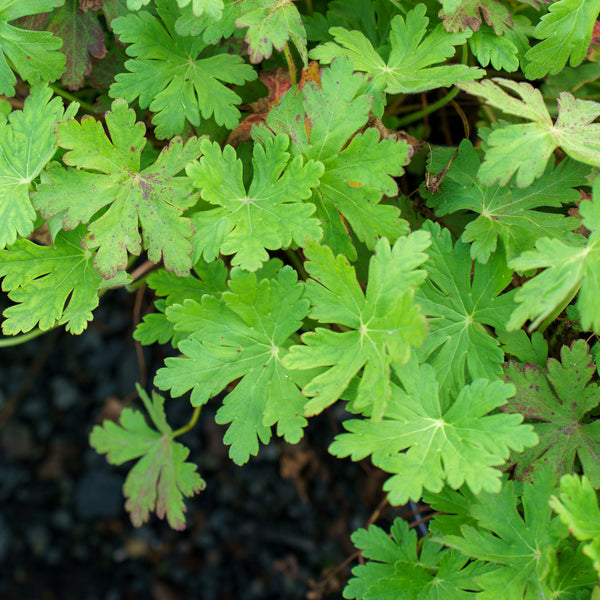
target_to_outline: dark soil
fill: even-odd
[[[57,330],[20,346],[0,348],[0,600],[259,600],[327,600],[339,597],[356,559],[343,563],[356,552],[349,538],[352,531],[367,524],[383,499],[382,486],[385,476],[366,463],[332,458],[326,451],[344,416],[342,408],[313,419],[301,444],[293,447],[276,438],[245,466],[237,467],[228,458],[222,439],[224,428],[214,424],[217,401],[204,408],[197,427],[180,439],[190,447],[192,460],[207,483],[207,489],[188,503],[188,528],[177,533],[154,516],[141,528],[133,528],[125,511],[121,488],[128,468],[114,468],[88,446],[89,429],[105,415],[116,417],[121,407],[135,400],[135,382],[140,380],[140,364],[132,336],[133,298],[118,291],[106,295],[87,331],[75,338]],[[173,428],[183,425],[192,413],[187,398],[167,401],[168,416]],[[147,350],[143,362],[150,378],[162,363],[162,348]],[[385,529],[399,513],[410,519],[410,511],[386,507],[374,515]]]

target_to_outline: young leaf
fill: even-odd
[[[137,528],[148,521],[150,512],[155,511],[159,519],[166,517],[172,529],[181,530],[185,528],[185,512],[184,497],[190,497],[204,489],[206,484],[196,471],[196,465],[186,461],[189,451],[184,445],[174,441],[173,431],[166,420],[163,397],[153,392],[151,400],[143,389],[137,384],[138,393],[152,421],[154,428],[148,425],[142,411],[126,408],[122,412],[118,424],[106,419],[102,425],[95,425],[90,436],[90,444],[97,452],[107,454],[107,460],[112,464],[119,465],[134,459],[139,459],[127,476],[123,490],[127,500],[125,507],[130,514],[132,522]]]
[[[58,325],[66,324],[66,330],[74,334],[80,334],[87,326],[87,322],[92,320],[92,312],[98,304],[98,292],[103,289],[125,285],[130,279],[125,273],[119,272],[111,279],[104,279],[92,263],[93,253],[80,247],[82,233],[81,228],[75,231],[58,233],[53,246],[40,246],[28,240],[19,239],[8,249],[0,251],[0,277],[4,277],[2,288],[17,305],[5,309],[2,328],[5,335],[12,335],[30,330],[39,324],[40,330],[46,330]]]
[[[467,565],[468,558],[455,551],[442,550],[440,546],[430,539],[425,539],[423,543],[418,545],[416,531],[409,529],[409,524],[401,518],[396,518],[391,528],[391,538],[379,527],[373,524],[367,529],[359,529],[352,534],[352,541],[361,551],[362,556],[370,561],[352,568],[353,575],[343,593],[345,599],[375,600],[381,598],[393,598],[397,600],[410,600],[414,598],[421,600],[468,600],[474,597],[471,592],[481,589],[472,581],[475,577],[489,569],[484,563],[476,561]]]
[[[18,236],[27,237],[33,230],[35,215],[29,193],[29,186],[52,157],[56,149],[56,141],[53,131],[54,124],[61,119],[73,117],[79,105],[72,103],[65,113],[61,99],[52,97],[52,91],[44,86],[35,86],[26,100],[22,111],[12,111],[8,117],[8,121],[0,122],[0,250],[14,243]]]
[[[521,271],[544,268],[545,270],[526,282],[518,291],[514,300],[519,304],[512,314],[506,326],[508,330],[520,328],[527,319],[533,319],[529,329],[534,329],[543,321],[570,301],[580,291],[576,306],[580,316],[582,329],[600,332],[600,306],[597,301],[600,291],[600,194],[595,189],[593,202],[587,200],[580,202],[579,211],[583,218],[583,225],[592,232],[587,239],[581,236],[567,244],[558,239],[543,238],[537,241],[535,250],[528,251],[510,263],[511,268]]]
[[[578,227],[581,223],[573,218],[566,218],[559,214],[534,210],[538,208],[559,207],[563,204],[574,203],[582,197],[576,187],[587,184],[585,178],[590,168],[571,160],[565,160],[556,167],[549,163],[542,177],[526,188],[493,184],[489,186],[477,181],[477,173],[480,166],[479,154],[469,140],[463,140],[459,147],[459,152],[439,187],[439,194],[427,194],[427,205],[435,208],[436,217],[462,210],[469,210],[481,215],[466,225],[460,240],[471,245],[470,253],[472,258],[486,264],[492,253],[496,251],[498,239],[502,241],[508,262],[533,247],[537,239],[545,237],[564,239],[569,237],[569,232]]]
[[[502,373],[503,354],[496,339],[489,334],[485,325],[503,329],[514,305],[514,292],[500,293],[511,283],[512,271],[508,269],[501,252],[496,252],[485,265],[469,260],[469,247],[459,241],[453,246],[449,230],[427,221],[422,228],[432,234],[432,243],[427,264],[428,278],[424,285],[417,291],[416,300],[422,307],[422,312],[429,317],[429,334],[418,354],[423,362],[427,361],[435,368],[442,391],[457,394],[468,379],[485,378],[493,380]]]
[[[600,0],[558,0],[550,5],[547,14],[542,17],[535,30],[535,37],[542,40],[527,52],[526,57],[529,62],[524,69],[525,76],[529,79],[538,79],[548,74],[553,75],[559,73],[565,66],[567,62],[573,67],[581,63],[585,57],[591,40],[594,23],[600,11]]]
[[[517,464],[516,476],[531,479],[544,465],[551,465],[557,482],[561,475],[573,472],[576,455],[585,473],[595,488],[600,488],[600,421],[585,416],[600,404],[600,390],[597,384],[589,382],[597,371],[584,340],[577,340],[570,349],[564,345],[561,349],[561,362],[549,358],[545,374],[537,365],[530,364],[520,365],[511,360],[505,368],[506,379],[516,386],[517,394],[501,409],[506,412],[521,414],[532,423],[541,443],[514,458]]]
[[[315,367],[329,367],[325,372],[316,377],[303,389],[303,393],[311,398],[304,408],[307,416],[317,414],[338,400],[354,376],[363,369],[355,403],[358,408],[373,405],[373,419],[380,420],[391,393],[390,382],[390,363],[394,361],[402,364],[409,360],[412,345],[420,345],[426,334],[425,320],[413,302],[414,288],[422,283],[426,275],[424,271],[416,269],[428,258],[424,251],[429,245],[429,236],[424,232],[416,232],[406,237],[399,238],[391,248],[385,237],[378,241],[369,268],[369,279],[365,295],[358,282],[354,270],[344,256],[338,255],[336,259],[331,250],[312,241],[307,242],[305,253],[308,261],[304,266],[311,277],[306,286],[306,296],[311,302],[310,317],[321,323],[335,323],[350,330],[341,332],[320,328],[302,335],[302,345],[293,346],[283,362],[288,368],[306,370]]]
[[[114,98],[125,98],[129,103],[139,97],[140,107],[150,109],[154,114],[152,121],[156,128],[155,133],[160,138],[166,138],[182,132],[186,121],[197,127],[200,123],[200,115],[204,120],[213,116],[217,124],[233,129],[237,126],[240,114],[235,105],[242,99],[225,84],[239,85],[257,78],[256,72],[237,55],[222,53],[208,55],[211,51],[200,37],[180,37],[174,33],[174,25],[180,11],[173,0],[156,0],[157,10],[160,19],[144,11],[113,20],[112,26],[122,42],[130,44],[125,51],[136,59],[127,61],[125,65],[129,72],[118,74],[108,93]]]
[[[205,139],[201,141],[202,159],[187,166],[186,171],[196,187],[200,188],[203,200],[220,207],[197,212],[192,216],[195,232],[193,239],[196,256],[203,255],[209,262],[221,254],[235,254],[231,263],[251,271],[257,270],[269,257],[266,249],[274,250],[289,247],[292,241],[303,247],[306,236],[320,238],[322,234],[319,221],[311,216],[315,210],[314,204],[301,202],[311,196],[311,188],[316,187],[323,172],[323,164],[314,160],[304,161],[300,155],[290,161],[289,138],[283,134],[266,140],[264,146],[255,143],[252,160],[254,177],[247,192],[244,187],[242,161],[237,158],[235,150],[229,145],[222,151],[218,144]]]
[[[127,266],[127,251],[138,256],[143,245],[151,261],[158,262],[163,258],[166,268],[180,275],[187,274],[191,267],[190,255],[192,248],[188,238],[193,234],[190,220],[182,216],[182,211],[194,204],[191,183],[186,177],[175,177],[190,162],[201,154],[199,140],[193,137],[184,145],[181,138],[175,138],[162,151],[155,163],[140,172],[140,156],[145,143],[145,127],[142,122],[135,123],[135,114],[123,99],[113,101],[111,112],[105,114],[110,140],[104,131],[101,123],[86,115],[80,123],[73,119],[59,123],[56,128],[58,145],[69,150],[62,159],[67,165],[76,166],[76,170],[55,166],[47,171],[47,183],[41,183],[33,197],[34,205],[46,219],[60,215],[64,229],[74,228],[80,223],[89,223],[88,232],[82,243],[85,248],[98,250],[94,263],[104,278],[110,278]]]
[[[304,285],[298,282],[296,273],[289,266],[281,269],[275,279],[257,279],[256,274],[233,268],[228,291],[220,297],[205,294],[200,301],[188,300],[167,310],[167,316],[177,331],[185,331],[189,336],[178,345],[183,357],[165,359],[166,367],[158,371],[155,382],[160,389],[170,389],[173,396],[179,396],[192,389],[191,401],[194,406],[202,405],[232,382],[242,378],[227,396],[217,414],[217,423],[231,423],[224,438],[225,443],[230,444],[230,456],[239,465],[258,453],[258,441],[267,444],[271,437],[271,426],[277,423],[277,433],[291,443],[298,441],[307,422],[303,415],[304,398],[293,380],[292,374],[282,362],[293,335],[299,328],[308,311],[308,301],[301,298]]]
[[[507,113],[532,121],[532,123],[506,125],[493,130],[487,138],[488,149],[478,173],[478,179],[488,185],[499,184],[505,186],[516,172],[517,187],[526,187],[543,174],[549,159],[556,148],[561,147],[568,156],[589,165],[600,166],[600,124],[592,122],[600,115],[600,103],[574,98],[569,92],[561,92],[558,101],[558,118],[554,124],[540,91],[526,82],[519,83],[501,78],[479,82],[471,82],[456,84],[465,91],[483,97],[487,103]],[[520,99],[503,91],[503,86],[520,97]]]
[[[389,94],[414,93],[449,86],[459,82],[470,81],[481,77],[486,73],[481,69],[460,65],[432,66],[444,62],[455,53],[455,46],[464,44],[471,32],[447,33],[440,23],[431,32],[427,33],[429,19],[425,16],[426,8],[424,4],[419,4],[408,13],[405,21],[401,15],[395,16],[391,23],[389,58],[385,59],[374,49],[371,43],[361,32],[335,27],[330,30],[336,42],[329,42],[319,46],[310,52],[310,57],[327,64],[337,57],[346,55],[353,61],[355,69],[363,72],[371,77],[376,88]]]
[[[438,493],[445,483],[456,490],[466,482],[473,493],[488,492],[499,493],[501,486],[499,467],[507,460],[511,448],[521,450],[538,442],[531,425],[521,425],[522,415],[488,414],[514,394],[514,387],[500,382],[478,379],[463,388],[449,408],[445,409],[433,368],[426,364],[417,369],[415,359],[412,364],[396,370],[406,392],[392,383],[391,396],[381,423],[365,419],[344,421],[344,428],[348,431],[337,436],[330,448],[331,453],[339,457],[351,456],[352,460],[360,460],[370,455],[374,465],[394,475],[383,485],[392,504],[403,505],[410,499],[417,501],[421,498],[424,488]]]
[[[31,83],[54,81],[61,76],[65,68],[65,56],[57,51],[61,46],[61,40],[48,32],[31,31],[18,28],[8,22],[27,16],[47,12],[63,4],[64,0],[0,0],[0,93],[12,97],[15,93],[14,86],[17,80],[11,68],[15,69],[21,78]]]
[[[355,133],[366,124],[373,99],[359,91],[364,85],[363,76],[352,73],[352,63],[341,57],[321,73],[321,86],[309,81],[299,92],[297,86],[289,89],[278,105],[270,111],[266,123],[274,133],[288,135],[292,142],[290,152],[307,160],[319,160],[325,168],[310,202],[317,206],[316,216],[320,219],[323,229],[323,241],[337,254],[343,254],[351,260],[356,260],[356,251],[348,234],[348,224],[358,239],[372,249],[379,237],[387,237],[392,243],[400,236],[408,233],[408,224],[398,216],[399,212],[395,207],[380,204],[383,195],[391,197],[398,195],[398,187],[393,178],[402,175],[404,166],[409,162],[409,145],[389,139],[380,140],[379,133],[371,127],[362,133]],[[253,128],[254,139],[265,142],[273,135],[265,128]]]
[[[552,509],[557,513],[564,524],[568,526],[570,533],[580,541],[592,541],[584,546],[583,551],[593,562],[594,566],[600,577],[600,510],[597,495],[587,477],[568,474],[561,479],[559,497],[551,496],[549,503]]]

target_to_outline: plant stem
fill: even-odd
[[[313,15],[313,7],[312,0],[305,0],[306,2],[306,9],[308,17]]]
[[[308,275],[305,270],[302,262],[299,257],[294,250],[288,248],[285,253],[289,260],[291,264],[298,273],[301,279],[305,280],[308,279]]]
[[[56,94],[71,102],[77,102],[81,109],[92,114],[97,114],[96,108],[91,104],[85,101],[80,100],[73,95],[54,84],[50,84],[49,88],[50,87],[54,92]]]
[[[579,290],[579,286],[577,284],[574,288],[567,296],[552,312],[541,324],[538,329],[539,333],[543,334],[548,327],[566,308],[577,294]]]
[[[290,82],[293,87],[297,82],[297,71],[287,42],[284,48],[284,55],[286,59],[290,76]]]
[[[185,433],[194,427],[198,420],[200,413],[201,406],[195,407],[191,418],[188,423],[180,428],[173,432],[172,437],[174,438],[179,436]]]
[[[432,104],[427,106],[426,108],[411,114],[401,119],[396,123],[396,127],[399,128],[403,127],[424,117],[434,112],[446,104],[452,101],[461,91],[459,88],[455,87],[450,92],[440,99]]]
[[[58,324],[50,328],[51,329],[43,330],[37,328],[27,333],[22,334],[14,336],[4,336],[0,337],[0,347],[7,347],[16,346],[27,342],[39,336],[49,332],[58,327]]]

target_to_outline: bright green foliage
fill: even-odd
[[[101,425],[95,426],[90,436],[90,443],[96,451],[107,455],[107,460],[112,464],[119,465],[134,459],[139,459],[127,476],[124,486],[124,494],[128,498],[125,507],[129,511],[133,525],[138,526],[148,521],[150,512],[155,511],[159,518],[166,518],[173,529],[181,530],[185,528],[185,507],[183,498],[192,496],[205,488],[205,482],[196,471],[196,465],[186,461],[189,451],[185,446],[174,441],[173,431],[166,420],[163,397],[153,392],[151,400],[143,389],[137,384],[138,393],[155,427],[150,427],[141,411],[127,408],[122,411],[118,424],[107,420]]]
[[[323,164],[324,170],[310,200],[317,206],[316,216],[320,219],[324,231],[323,240],[336,254],[342,253],[351,260],[356,260],[356,251],[348,233],[348,224],[358,239],[372,249],[379,237],[385,236],[392,242],[409,231],[407,223],[399,218],[397,208],[379,203],[384,195],[391,197],[398,195],[398,188],[393,176],[400,176],[409,160],[408,144],[390,139],[380,140],[379,133],[371,127],[362,133],[356,132],[366,124],[373,99],[360,91],[364,84],[363,76],[352,73],[352,65],[348,60],[341,58],[335,60],[329,69],[322,71],[321,87],[310,81],[300,92],[294,87],[287,92],[278,106],[271,110],[266,122],[269,128],[277,134],[287,134],[292,142],[290,150],[293,156],[301,155],[306,160],[318,160]],[[272,136],[266,128],[254,128],[254,138],[264,142]]]
[[[220,19],[223,11],[223,0],[177,0],[177,4],[181,9],[189,5],[193,12],[194,16],[198,17],[205,15],[216,20]],[[139,10],[141,7],[149,4],[150,0],[127,0],[127,7],[131,10]]]
[[[559,497],[552,496],[550,500],[550,506],[560,517],[563,523],[568,526],[570,533],[580,541],[592,541],[584,545],[583,552],[594,562],[594,567],[600,577],[600,510],[597,495],[586,476],[581,477],[568,474],[561,479]]]
[[[170,389],[173,396],[179,396],[192,389],[191,401],[194,406],[202,405],[238,378],[242,378],[227,396],[217,415],[217,423],[231,423],[223,441],[231,445],[230,456],[239,465],[258,453],[258,440],[267,444],[271,437],[271,426],[277,423],[277,434],[295,444],[301,437],[306,421],[303,415],[304,398],[293,380],[293,374],[281,363],[293,336],[308,313],[308,301],[301,298],[304,286],[298,282],[296,273],[289,267],[283,267],[275,279],[257,279],[256,275],[237,268],[232,270],[228,291],[219,298],[213,295],[204,295],[200,302],[190,299],[167,310],[167,317],[175,326],[175,330],[188,332],[188,337],[178,345],[183,357],[165,359],[166,368],[158,370],[155,382],[160,389]]]
[[[509,455],[510,448],[520,451],[525,447],[535,445],[538,440],[530,425],[521,425],[522,415],[489,414],[514,394],[514,387],[496,380],[477,379],[470,385],[463,387],[449,408],[440,395],[440,389],[433,368],[427,364],[417,367],[416,360],[405,367],[395,369],[405,389],[392,384],[390,398],[382,422],[365,419],[344,421],[344,428],[349,432],[337,435],[329,451],[339,457],[351,456],[352,460],[360,460],[370,455],[374,465],[394,475],[383,485],[392,504],[403,505],[410,499],[417,501],[421,498],[424,488],[438,493],[445,483],[456,490],[466,482],[475,495],[482,491],[496,493],[501,490],[500,469],[494,468],[503,465]]]
[[[406,237],[399,238],[391,248],[385,237],[377,243],[369,267],[369,279],[365,295],[357,281],[354,269],[342,254],[335,257],[328,246],[320,246],[314,241],[307,241],[305,255],[309,261],[304,266],[311,277],[306,286],[306,296],[311,302],[310,317],[323,324],[336,323],[350,330],[339,332],[320,327],[302,336],[302,345],[293,346],[283,362],[288,368],[305,370],[317,367],[329,367],[325,372],[316,377],[303,389],[303,393],[312,399],[305,405],[306,416],[316,415],[340,398],[354,376],[363,368],[362,376],[354,404],[359,409],[371,407],[374,421],[380,421],[391,394],[390,379],[390,363],[404,364],[410,359],[412,345],[420,345],[426,333],[425,319],[413,302],[414,288],[422,283],[426,275],[425,271],[416,269],[428,258],[424,251],[429,245],[429,236],[423,232],[416,232]]]
[[[462,552],[465,556],[494,563],[498,566],[475,578],[475,583],[483,589],[476,597],[482,600],[538,600],[542,598],[558,598],[568,600],[577,600],[590,597],[588,592],[597,580],[590,562],[569,544],[561,541],[567,532],[551,519],[549,499],[555,484],[553,476],[548,472],[541,471],[534,483],[522,483],[522,496],[520,484],[505,480],[500,494],[480,494],[469,503],[469,513],[477,522],[477,526],[466,524],[461,527],[461,535],[448,534],[438,537],[439,541]]]
[[[501,293],[510,283],[512,273],[507,267],[501,252],[496,252],[486,264],[472,263],[469,256],[469,246],[459,241],[453,246],[449,231],[429,222],[422,227],[432,234],[432,243],[427,264],[428,278],[424,285],[417,291],[416,302],[421,305],[423,313],[428,316],[429,334],[419,352],[420,359],[434,366],[442,391],[457,394],[469,379],[484,378],[492,380],[502,373],[503,354],[496,339],[490,335],[485,326],[503,329],[514,305],[514,292]]]
[[[33,15],[49,11],[62,4],[64,0],[0,0],[0,94],[11,96],[15,94],[14,86],[17,80],[11,68],[15,69],[21,78],[31,83],[54,81],[61,76],[65,68],[65,56],[57,51],[61,46],[61,40],[48,32],[32,31],[21,29],[8,22],[29,15]]]
[[[32,231],[36,215],[29,196],[29,187],[56,151],[56,140],[52,129],[56,122],[64,118],[72,118],[79,107],[73,103],[65,113],[62,101],[58,97],[52,98],[52,91],[44,86],[35,86],[26,100],[22,111],[14,111],[9,114],[8,120],[0,123],[0,249],[14,243],[18,236],[27,237]]]
[[[584,340],[577,340],[570,349],[564,345],[561,349],[561,362],[550,358],[545,373],[536,365],[530,364],[520,365],[511,361],[505,368],[506,379],[516,386],[517,393],[501,410],[520,414],[534,424],[534,428],[540,439],[540,444],[513,458],[517,463],[516,476],[530,479],[535,472],[547,465],[551,465],[557,482],[561,475],[573,472],[575,468],[574,462],[577,457],[585,473],[595,488],[600,488],[600,421],[590,418],[589,413],[600,404],[600,391],[598,384],[589,382],[597,370]]]
[[[64,5],[52,14],[49,21],[46,25],[46,29],[52,32],[63,41],[61,52],[65,55],[66,63],[62,79],[63,84],[70,89],[77,89],[83,86],[85,76],[91,72],[91,56],[102,59],[106,53],[106,48],[104,44],[104,33],[95,11],[91,10],[84,12],[80,9],[78,0],[65,0]]]
[[[37,326],[44,331],[58,324],[65,324],[67,331],[77,334],[81,333],[92,319],[92,311],[98,304],[98,292],[106,288],[122,286],[128,282],[129,276],[119,271],[112,279],[104,280],[92,263],[93,253],[80,247],[82,232],[78,230],[70,232],[62,232],[57,235],[53,246],[42,246],[25,239],[19,239],[8,249],[0,251],[0,276],[4,276],[2,288],[16,304],[6,309],[3,314],[5,318],[2,325],[3,333],[9,335],[28,331]]]
[[[125,51],[136,59],[124,63],[129,72],[118,74],[109,94],[114,98],[123,97],[129,102],[139,97],[139,103],[142,108],[148,107],[155,114],[152,121],[156,128],[156,135],[161,138],[170,137],[183,131],[186,120],[197,127],[201,120],[213,116],[218,124],[233,128],[238,124],[240,114],[235,105],[241,101],[240,97],[225,84],[239,85],[256,78],[256,73],[240,56],[223,53],[214,53],[201,38],[193,37],[186,38],[174,35],[174,24],[180,12],[174,0],[157,0],[157,9],[160,19],[144,11],[113,20],[112,26],[122,42],[130,44]]]
[[[442,550],[438,544],[427,538],[418,548],[416,532],[409,529],[408,523],[400,518],[396,518],[391,528],[391,538],[380,527],[372,525],[367,529],[359,529],[352,534],[352,541],[362,552],[363,557],[370,560],[366,564],[357,566],[352,570],[353,576],[344,590],[344,599],[377,600],[390,597],[396,600],[468,600],[474,597],[470,591],[481,589],[472,580],[487,569],[482,562],[473,562],[467,565],[468,558],[455,551]]]
[[[157,263],[163,257],[166,268],[180,275],[188,273],[191,267],[190,255],[192,248],[188,239],[192,233],[190,220],[181,216],[182,211],[196,202],[191,196],[191,183],[187,178],[175,176],[200,154],[199,140],[192,138],[184,145],[180,138],[175,138],[163,150],[154,164],[140,172],[140,156],[145,143],[145,127],[142,122],[135,123],[135,114],[123,99],[113,101],[112,110],[105,116],[110,138],[104,132],[101,122],[85,116],[80,123],[73,119],[62,122],[56,127],[58,145],[69,150],[62,159],[67,165],[76,166],[77,170],[55,166],[47,172],[48,182],[40,185],[33,197],[34,205],[46,218],[61,216],[64,229],[74,228],[80,223],[88,223],[88,234],[81,242],[85,248],[98,250],[94,263],[104,277],[110,278],[127,265],[127,252],[138,255],[142,246],[147,250],[149,259]]]
[[[502,331],[498,332],[498,339],[501,343],[503,352],[515,358],[522,363],[529,363],[545,368],[548,357],[548,344],[543,335],[538,332],[533,332],[530,338],[524,330],[520,329],[511,331]]]
[[[505,185],[516,172],[516,184],[520,187],[527,187],[544,173],[547,163],[555,149],[559,146],[569,156],[585,164],[600,166],[600,124],[592,122],[600,115],[600,103],[574,98],[569,92],[561,92],[558,102],[558,119],[553,122],[540,91],[527,82],[518,83],[504,78],[496,78],[480,82],[470,82],[458,84],[461,89],[484,98],[488,104],[508,113],[534,122],[525,124],[510,124],[493,130],[487,140],[488,146],[483,163],[478,171],[478,179],[489,186],[495,183]],[[502,87],[512,91],[515,95],[505,92]]]
[[[156,312],[146,315],[143,320],[136,328],[134,335],[135,339],[146,345],[158,342],[162,344],[169,342],[175,347],[186,336],[184,332],[174,330],[173,324],[166,317],[165,312],[166,308],[175,304],[182,304],[188,297],[200,301],[204,294],[219,295],[226,290],[227,270],[220,259],[207,264],[202,258],[194,264],[192,276],[184,278],[162,269],[150,274],[146,280],[147,286],[154,290],[156,295],[162,297],[155,302]]]
[[[367,38],[360,31],[350,31],[337,27],[330,30],[335,40],[319,46],[310,52],[310,57],[325,63],[330,63],[335,57],[346,56],[353,61],[355,69],[363,72],[373,79],[373,83],[376,88],[389,94],[406,93],[415,93],[479,78],[485,74],[483,70],[462,65],[433,66],[443,62],[455,54],[455,46],[464,44],[471,32],[447,33],[440,23],[431,32],[427,33],[429,19],[425,16],[426,8],[424,4],[419,4],[408,13],[405,21],[401,15],[395,16],[391,23],[390,44],[391,48],[387,59],[379,55]]]
[[[592,34],[593,26],[600,10],[600,0],[559,0],[554,2],[549,6],[548,13],[542,17],[535,30],[535,37],[542,40],[527,52],[526,58],[529,62],[523,71],[528,79],[537,79],[549,74],[553,75],[559,73],[565,66],[568,60],[571,66],[576,66],[582,62],[586,55]]]
[[[323,236],[319,221],[311,216],[315,211],[314,204],[301,202],[311,196],[311,188],[316,187],[323,172],[323,164],[314,160],[304,161],[300,155],[290,160],[289,138],[283,134],[266,140],[264,145],[256,144],[253,150],[253,181],[246,192],[243,181],[243,166],[232,146],[226,146],[223,151],[218,144],[205,139],[201,141],[202,159],[188,166],[186,171],[196,187],[200,188],[203,201],[220,207],[197,212],[192,216],[195,232],[193,240],[196,255],[203,255],[209,262],[221,253],[234,255],[232,264],[254,272],[270,257],[265,249],[275,250],[289,247],[292,241],[302,247],[307,236],[319,239]]]
[[[583,219],[583,225],[592,232],[587,239],[581,237],[568,245],[558,239],[541,238],[536,244],[535,250],[528,251],[510,263],[511,268],[521,271],[544,268],[545,270],[528,281],[518,290],[515,299],[519,305],[512,314],[507,324],[507,329],[515,329],[521,327],[527,319],[533,319],[530,328],[536,328],[543,320],[560,311],[580,291],[576,306],[580,316],[582,329],[600,332],[600,306],[597,300],[600,294],[600,189],[594,191],[594,201],[581,201],[579,209]]]
[[[537,239],[544,237],[565,239],[581,223],[575,219],[567,218],[560,214],[535,210],[540,207],[559,207],[563,204],[572,203],[580,199],[579,191],[574,188],[585,184],[585,178],[590,168],[570,160],[565,160],[556,167],[549,163],[542,176],[531,185],[525,188],[495,184],[487,186],[477,180],[477,173],[480,167],[480,155],[468,140],[462,140],[458,154],[440,185],[439,194],[428,194],[428,206],[435,207],[436,217],[467,209],[480,215],[467,224],[461,237],[462,242],[471,243],[470,253],[473,259],[485,264],[496,250],[498,239],[502,241],[508,262],[533,247]]]

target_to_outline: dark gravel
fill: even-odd
[[[100,416],[133,399],[134,386],[140,375],[132,333],[132,298],[121,292],[106,294],[88,330],[76,338],[57,331],[19,346],[0,350],[0,599],[51,600],[242,600],[299,599],[324,600],[339,598],[350,568],[334,569],[355,551],[348,536],[357,528],[365,525],[382,498],[383,475],[365,464],[338,460],[326,453],[342,415],[336,412],[313,419],[301,444],[293,447],[276,439],[243,468],[232,464],[221,441],[224,429],[214,423],[215,402],[204,408],[198,425],[183,438],[208,485],[206,490],[188,503],[188,528],[176,533],[155,517],[141,528],[134,529],[123,509],[122,486],[127,469],[112,467],[88,446],[88,433]],[[176,427],[186,422],[192,410],[185,398],[166,402],[171,424]],[[146,350],[145,360],[150,378],[161,363],[163,348]],[[399,510],[386,507],[378,523],[386,528]]]

